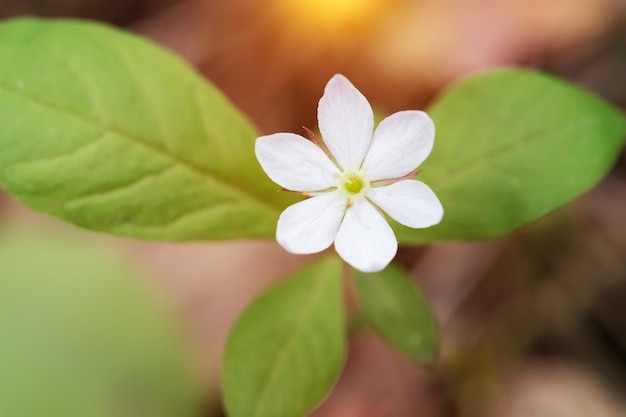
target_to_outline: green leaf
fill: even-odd
[[[27,18],[9,21],[0,25],[0,184],[30,207],[56,216],[86,228],[139,238],[176,240],[223,239],[273,236],[280,209],[295,197],[280,193],[262,171],[254,156],[254,140],[258,133],[220,92],[211,86],[180,59],[140,38],[103,25],[69,20],[40,20]]]
[[[436,322],[431,312],[427,301],[403,271],[397,267],[389,265],[386,269],[378,273],[368,274],[354,270],[354,280],[358,298],[363,316],[376,332],[392,346],[407,355],[416,362],[423,363],[431,363],[436,359],[438,346],[438,334]]]
[[[317,262],[272,288],[246,309],[236,324],[228,340],[223,363],[223,391],[226,408],[230,417],[302,417],[317,405],[328,393],[340,373],[345,354],[345,324],[342,300],[341,264],[337,258],[329,257]]]
[[[570,84],[536,72],[516,69],[506,69],[485,73],[461,82],[444,93],[428,110],[437,127],[434,149],[418,178],[431,186],[442,202],[445,212],[442,223],[431,228],[417,230],[396,226],[399,241],[414,243],[447,240],[491,238],[505,234],[542,216],[569,202],[594,186],[611,168],[622,146],[626,127],[623,115],[608,104]]]
[[[81,243],[9,233],[0,238],[0,403],[0,415],[15,417],[189,417],[198,415],[202,399],[201,385],[184,339],[184,333],[156,294],[144,287],[128,267],[113,256],[93,250]]]

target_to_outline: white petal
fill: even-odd
[[[338,163],[345,170],[357,171],[361,165],[371,142],[374,122],[372,109],[367,100],[351,83],[344,75],[337,74],[327,83],[323,96],[318,103],[318,119],[320,131],[324,141]]]
[[[402,111],[393,114],[381,121],[374,133],[370,148],[363,164],[363,168],[371,181],[377,180],[403,177],[418,167],[430,153],[433,147],[435,131],[434,123],[426,113],[419,111]]]
[[[305,200],[288,207],[280,216],[277,227],[276,236],[278,243],[290,253],[299,254],[307,254],[319,252],[329,247],[335,238],[346,209],[347,199],[338,191],[331,191]]]
[[[310,141],[301,136],[290,133],[279,133],[261,137],[256,140],[255,147],[256,156],[265,172],[274,182],[287,189],[295,191],[315,191],[324,190],[336,185],[335,176],[339,174],[339,170],[323,151]]]
[[[425,228],[436,224],[440,222],[443,216],[443,207],[434,193],[427,185],[419,181],[413,180],[403,180],[387,186],[377,187],[370,189],[368,193],[368,198],[377,206],[384,211],[391,217],[403,225],[414,228]]]
[[[348,209],[335,239],[335,247],[339,255],[349,264],[355,268],[364,272],[376,272],[385,268],[397,253],[397,241],[391,228],[381,214],[366,200],[361,200]]]

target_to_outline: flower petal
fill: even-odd
[[[307,254],[319,252],[329,247],[335,238],[345,212],[347,200],[338,190],[324,193],[292,205],[282,212],[278,221],[276,236],[278,243],[288,252],[296,254]]]
[[[397,253],[397,241],[391,228],[381,214],[366,200],[362,200],[355,203],[347,210],[335,239],[335,247],[339,255],[349,264],[355,268],[364,272],[376,272],[385,268]]]
[[[335,176],[339,174],[339,170],[323,151],[313,143],[301,136],[290,133],[279,133],[260,137],[256,140],[255,147],[256,156],[265,172],[274,182],[287,189],[294,191],[317,191],[327,189],[336,185]]]
[[[427,185],[419,181],[413,180],[403,180],[387,186],[377,187],[370,189],[368,193],[368,198],[377,206],[384,211],[395,220],[406,226],[414,228],[425,228],[436,224],[440,222],[443,216],[443,207],[434,193]]]
[[[318,104],[318,119],[320,131],[326,145],[338,163],[345,170],[357,171],[360,167],[370,145],[374,123],[372,109],[367,100],[351,83],[344,75],[336,74],[327,84],[323,95]]]
[[[381,121],[374,133],[371,145],[363,164],[363,169],[367,174],[370,181],[402,177],[408,174],[419,166],[431,152],[434,141],[435,129],[434,124],[428,115],[421,111],[402,111],[393,114]]]

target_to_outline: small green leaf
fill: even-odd
[[[115,257],[67,240],[18,235],[13,232],[0,237],[0,415],[15,417],[192,417],[198,414],[202,400],[202,388],[184,339],[184,333],[158,297],[142,284],[126,265]]]
[[[99,24],[67,20],[40,20],[27,18],[9,21],[0,25],[0,184],[32,208],[54,215],[83,227],[119,235],[151,239],[183,240],[273,237],[279,210],[295,197],[280,193],[262,171],[254,156],[254,140],[258,133],[220,92],[206,82],[181,60],[141,38]]]
[[[229,338],[224,356],[223,389],[226,408],[230,417],[302,417],[317,405],[328,393],[340,373],[345,354],[345,324],[342,300],[341,264],[336,257],[328,257],[301,271],[268,291],[247,308],[236,324]]]
[[[371,275],[354,270],[355,285],[362,313],[367,321],[379,335],[391,345],[414,360],[421,363],[431,363],[436,359],[438,345],[437,328],[435,320],[429,308],[427,301],[403,271],[397,267],[390,265],[385,270]]]
[[[626,125],[621,113],[606,103],[570,84],[533,71],[507,69],[485,73],[461,82],[443,94],[429,110],[437,129],[434,149],[418,178],[430,186],[441,200],[445,211],[443,222],[431,228],[417,230],[396,226],[398,240],[408,243],[497,237],[535,220],[569,202],[594,186],[611,168],[623,144]]]

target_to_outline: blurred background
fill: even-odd
[[[281,131],[301,132],[301,126],[316,127],[316,104],[328,79],[337,71],[347,75],[381,113],[424,108],[446,86],[469,73],[501,65],[533,67],[563,77],[626,109],[626,0],[361,0],[0,0],[0,19],[21,15],[68,16],[105,21],[150,38],[185,59],[219,88],[266,134]],[[441,361],[431,369],[416,367],[366,331],[353,335],[346,369],[331,397],[312,414],[316,417],[516,416],[619,417],[626,416],[626,158],[623,154],[612,172],[598,187],[563,209],[507,237],[487,242],[444,244],[426,248],[401,248],[397,259],[427,295],[442,327]],[[118,248],[152,277],[147,282],[165,295],[165,300],[184,327],[200,365],[207,399],[219,396],[219,361],[225,338],[236,316],[259,292],[312,259],[287,254],[274,242],[254,242],[174,244],[139,242],[96,235],[33,213],[5,195],[0,195],[0,222],[33,228],[87,242],[105,242]],[[219,406],[207,400],[206,415],[220,415]]]

